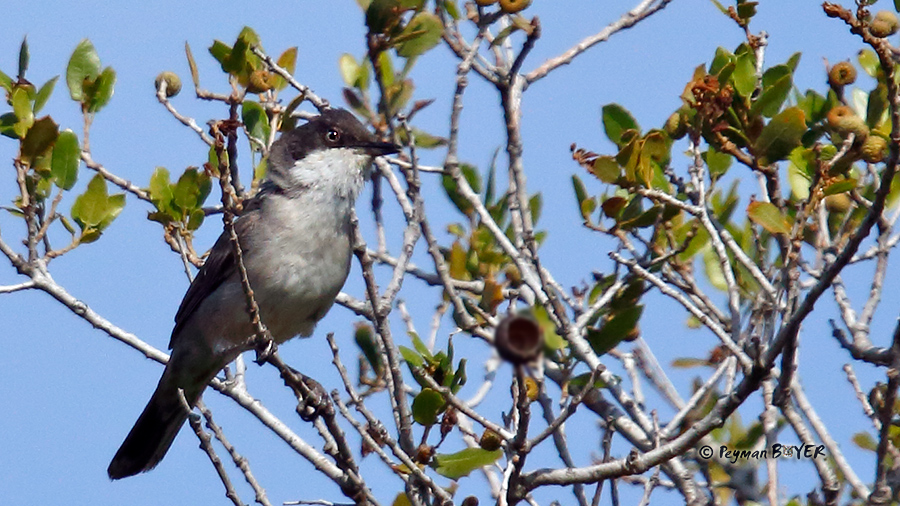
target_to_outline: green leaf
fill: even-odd
[[[85,83],[83,87],[84,101],[87,106],[87,112],[93,113],[97,112],[107,105],[113,95],[116,78],[116,72],[110,67],[106,67],[93,82]]]
[[[786,158],[792,150],[800,144],[802,136],[807,131],[804,112],[798,107],[791,107],[774,116],[763,129],[753,146],[754,153],[765,158],[761,163],[767,165]]]
[[[77,135],[68,129],[60,133],[53,148],[51,164],[51,174],[54,178],[55,185],[64,190],[70,190],[74,185],[77,180],[81,152]]]
[[[8,92],[12,91],[12,79],[6,74],[0,71],[0,86]]]
[[[209,188],[210,184],[208,176],[204,173],[199,172],[196,168],[188,168],[179,179],[173,190],[173,201],[181,210],[193,210],[202,204],[209,192]]]
[[[733,75],[733,80],[736,91],[742,96],[749,97],[755,89],[757,84],[755,61],[755,55],[751,52],[746,52],[736,59],[735,68]]]
[[[417,34],[404,41],[397,46],[397,54],[402,57],[409,58],[413,58],[423,54],[437,45],[440,41],[442,36],[443,28],[441,21],[437,16],[431,13],[422,11],[415,15],[409,22],[399,36],[402,37],[405,35],[417,33]]]
[[[474,208],[470,202],[463,197],[454,178],[449,175],[442,176],[442,185],[448,197],[458,210],[469,217],[474,214]],[[460,171],[474,192],[480,193],[481,189],[481,180],[476,168],[471,165],[463,163],[459,167]]]
[[[170,180],[169,171],[163,167],[157,167],[151,176],[148,190],[151,200],[162,211],[162,205],[168,206],[173,197],[173,189]]]
[[[717,0],[711,0],[711,1],[721,12],[727,16],[729,16],[730,15],[727,9]]]
[[[452,454],[435,454],[435,468],[437,473],[445,477],[456,480],[467,475],[476,469],[493,464],[502,456],[503,450],[499,449],[491,451],[485,450],[481,448],[468,448]]]
[[[816,159],[815,154],[811,148],[805,148],[801,146],[794,149],[789,156],[788,179],[793,196],[799,200],[805,200],[809,198],[810,192],[810,185],[812,181],[816,165]]]
[[[339,69],[343,80],[346,85],[350,87],[356,87],[360,69],[360,65],[356,61],[354,56],[348,53],[343,53],[339,59]]]
[[[443,409],[446,403],[441,394],[430,388],[424,388],[414,399],[412,405],[412,411],[413,419],[421,425],[426,426],[432,425],[436,422],[437,416]]]
[[[589,171],[599,179],[605,183],[612,184],[616,182],[621,176],[621,168],[612,156],[605,155],[597,157]]]
[[[630,130],[641,131],[636,121],[628,111],[620,105],[614,103],[606,105],[602,109],[602,120],[607,138],[621,148],[624,144],[622,139],[622,135],[625,131]]]
[[[45,154],[53,145],[59,134],[59,127],[48,115],[34,122],[33,126],[29,129],[22,142],[21,147],[21,157],[31,162],[36,158]]]
[[[412,366],[420,368],[424,366],[424,361],[423,357],[413,350],[407,347],[403,346],[399,346],[399,350],[402,356],[406,362]]]
[[[401,6],[399,0],[373,0],[366,10],[366,24],[371,34],[386,34],[396,26],[400,19],[401,11]]]
[[[293,76],[295,71],[298,48],[295,46],[284,51],[275,62]],[[272,79],[273,89],[282,90],[288,86],[287,80],[277,74],[273,74]]]
[[[857,445],[860,449],[868,450],[873,452],[877,451],[878,444],[875,440],[869,433],[865,432],[860,432],[855,434],[852,438],[853,443]],[[900,0],[895,0],[895,5],[900,3]],[[898,7],[898,11],[900,11],[900,7]]]
[[[874,51],[868,49],[864,49],[859,51],[857,58],[861,68],[871,77],[876,78],[880,69],[880,61]]]
[[[703,255],[704,271],[709,282],[714,288],[723,291],[727,291],[727,283],[720,263],[718,257],[714,252],[711,247],[708,246],[704,248]]]
[[[224,72],[230,72],[227,68],[227,61],[232,51],[232,47],[218,40],[214,40],[213,44],[207,49],[210,53],[220,64]]]
[[[268,141],[271,130],[269,123],[268,118],[264,109],[259,103],[251,101],[244,101],[242,105],[242,120],[250,135],[264,143]],[[255,145],[250,145],[256,149]]]
[[[66,80],[70,95],[73,100],[80,102],[84,100],[84,93],[83,88],[85,79],[94,80],[100,75],[101,70],[101,66],[99,57],[94,46],[88,39],[83,39],[76,47],[68,62],[66,74]]]
[[[429,362],[433,361],[434,357],[430,351],[418,335],[417,333],[413,332],[408,332],[409,335],[416,351],[422,356]]]
[[[20,138],[16,131],[16,127],[18,119],[14,113],[6,113],[0,116],[0,135],[16,139]]]
[[[55,85],[58,80],[59,76],[55,76],[44,84],[40,88],[35,96],[33,111],[36,115],[42,109],[53,92]]]
[[[95,240],[106,227],[118,216],[125,204],[125,198],[124,194],[108,196],[106,180],[98,173],[90,181],[85,192],[77,197],[71,209],[71,215],[81,228],[83,236],[87,235],[89,242]],[[86,242],[83,237],[82,242]]]
[[[711,177],[715,178],[724,175],[730,167],[733,159],[729,154],[721,152],[710,146],[709,150],[702,155],[703,158],[707,165]]]
[[[354,339],[376,376],[380,377],[383,371],[383,361],[378,349],[372,327],[362,323],[357,323],[354,334]]]
[[[602,355],[608,352],[614,348],[622,341],[629,337],[634,332],[643,310],[643,305],[633,305],[611,315],[603,324],[599,329],[591,328],[588,329],[587,338],[592,348],[598,355]]]
[[[831,184],[823,190],[823,195],[826,196],[833,195],[847,192],[852,190],[857,187],[858,181],[852,178],[845,180],[836,182]]]
[[[28,130],[34,123],[34,117],[27,91],[21,87],[17,87],[10,96],[10,101],[13,108],[13,112],[18,120],[16,127],[16,132],[20,138],[24,137]]]
[[[791,230],[791,224],[778,208],[773,203],[756,201],[749,204],[747,210],[748,217],[755,223],[761,226],[766,230],[773,234],[789,234]]]
[[[777,65],[769,69],[763,74],[762,87],[762,91],[756,101],[751,105],[751,114],[761,114],[767,117],[772,117],[777,113],[788,96],[792,87],[792,74],[790,68],[786,65]]]
[[[21,43],[18,61],[18,76],[20,79],[24,79],[29,63],[30,57],[28,45],[26,36]]]

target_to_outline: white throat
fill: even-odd
[[[371,156],[356,148],[331,148],[316,151],[295,162],[289,170],[292,185],[300,187],[313,188],[321,192],[332,193],[337,197],[355,200],[361,190],[364,183],[364,174],[365,170],[371,162]]]

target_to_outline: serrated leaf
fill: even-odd
[[[804,112],[798,107],[791,107],[779,113],[766,124],[753,146],[754,153],[758,156],[764,157],[763,166],[777,161],[785,159],[795,147],[799,146],[803,135],[807,131]]]
[[[766,230],[773,234],[789,234],[791,230],[791,224],[778,208],[773,203],[756,201],[749,204],[747,210],[748,217],[755,223],[761,226]]]
[[[426,426],[432,425],[436,422],[437,416],[443,409],[446,403],[441,394],[430,388],[425,388],[415,397],[412,403],[412,411],[413,419],[421,425]]]
[[[492,451],[485,450],[480,448],[468,448],[452,454],[435,454],[435,468],[437,473],[445,477],[455,480],[468,475],[473,471],[482,467],[493,464],[502,456],[503,450],[499,449]]]
[[[397,54],[402,57],[407,58],[413,58],[423,54],[437,45],[440,41],[442,36],[443,28],[441,21],[437,16],[431,13],[423,11],[415,15],[406,26],[400,35],[417,33],[415,35],[404,41],[397,46]]]
[[[33,108],[33,112],[36,114],[42,109],[51,95],[58,80],[59,76],[55,76],[44,84],[40,88],[35,96]]]
[[[94,46],[88,39],[83,39],[76,47],[68,62],[66,73],[66,80],[70,95],[73,100],[80,102],[84,101],[84,92],[83,88],[85,79],[94,80],[100,75],[101,69],[100,59]]]
[[[53,176],[56,186],[64,190],[70,190],[74,185],[77,180],[81,152],[77,135],[68,129],[60,133],[53,148],[51,164],[51,175]]]
[[[602,109],[602,120],[607,138],[621,148],[624,144],[622,139],[622,135],[625,131],[630,130],[640,131],[638,124],[631,114],[623,107],[615,103],[606,105]]]

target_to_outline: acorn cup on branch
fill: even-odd
[[[535,319],[526,314],[521,313],[508,316],[501,321],[495,332],[495,344],[501,358],[515,365],[523,365],[534,361],[540,357],[544,347],[544,335],[542,329]]]

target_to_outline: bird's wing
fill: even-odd
[[[224,282],[237,271],[237,266],[234,248],[227,231],[223,231],[211,250],[204,264],[191,284],[185,295],[175,316],[175,324],[169,344],[169,349],[173,347],[176,338],[184,326],[206,298],[211,294]],[[234,223],[235,231],[239,238],[247,236],[247,232],[259,218],[258,206],[245,208],[245,213]],[[242,243],[242,252],[245,256],[249,251],[246,244]]]

